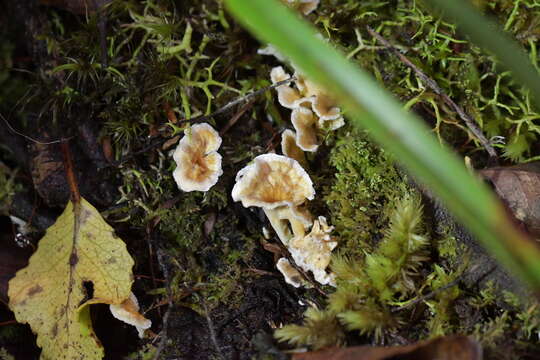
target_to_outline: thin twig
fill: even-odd
[[[75,203],[79,203],[81,198],[76,177],[73,163],[71,153],[68,142],[61,142],[61,150],[63,155],[64,161],[64,166],[66,174],[67,182],[70,188],[71,200]]]
[[[475,273],[479,266],[475,265],[469,269],[465,272],[461,273],[457,278],[445,285],[439,288],[434,290],[431,292],[412,301],[405,305],[395,308],[390,312],[399,312],[403,310],[409,309],[419,303],[432,298],[436,295],[452,287],[457,285],[460,281],[468,275]],[[490,274],[496,267],[493,267],[490,269],[477,280],[477,282],[481,280],[484,277]]]
[[[254,102],[253,98],[252,100],[245,104],[229,121],[221,130],[220,132],[220,136],[223,136],[238,120],[241,116],[251,108]]]
[[[212,113],[207,115],[203,115],[188,119],[182,119],[178,120],[177,124],[188,122],[190,123],[203,122],[220,114],[227,112],[231,108],[241,103],[246,102],[259,95],[267,91],[296,80],[292,77],[276,83],[253,92],[242,97],[238,98]],[[131,153],[120,160],[112,164],[112,166],[119,166],[135,156],[146,152],[160,146],[175,136],[169,136],[158,140],[137,151]]]
[[[10,131],[17,135],[21,136],[26,139],[34,143],[42,145],[49,145],[64,142],[73,138],[73,136],[72,136],[68,138],[63,138],[56,140],[45,142],[38,140],[27,135],[13,128],[6,118],[1,114],[0,113],[0,117],[6,125]]]
[[[294,76],[287,79],[276,83],[245,95],[232,101],[221,108],[212,113],[208,115],[201,115],[193,118],[187,119],[183,119],[179,120],[179,123],[187,122],[191,123],[196,122],[200,122],[205,121],[215,116],[228,111],[231,108],[239,104],[244,103],[255,97],[279,86],[287,84],[295,80]]]
[[[17,324],[17,321],[15,320],[7,320],[9,321],[0,322],[0,326],[5,326],[15,324]]]
[[[410,308],[423,301],[428,300],[432,298],[436,295],[458,284],[461,279],[461,276],[453,281],[431,292],[424,296],[422,296],[412,301],[407,304],[394,309],[391,312],[393,313],[402,311]]]
[[[454,110],[480,142],[492,159],[496,160],[498,156],[495,150],[475,121],[458,105],[440,88],[436,81],[432,79],[423,72],[404,55],[401,52],[378,33],[368,26],[367,27],[368,32],[380,43],[390,50],[406,65],[413,70],[418,77],[430,88],[438,95],[442,98],[444,102]]]
[[[160,267],[163,273],[164,277],[166,281],[166,285],[168,301],[168,307],[162,319],[162,328],[160,333],[161,339],[154,356],[152,360],[159,360],[160,355],[165,348],[168,338],[167,334],[168,330],[168,323],[170,315],[172,311],[173,304],[172,297],[172,292],[170,284],[170,276],[167,265],[166,265],[164,260],[165,254],[159,247],[156,252],[156,256]]]

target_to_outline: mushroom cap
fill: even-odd
[[[136,327],[140,338],[143,338],[145,330],[151,327],[152,322],[139,313],[139,307],[138,300],[132,292],[129,298],[120,304],[111,304],[110,307],[111,314],[116,318],[126,323]]]
[[[317,139],[317,132],[316,127],[317,123],[317,119],[312,111],[305,107],[297,107],[292,112],[291,117],[291,121],[296,131],[296,143],[303,151],[315,152],[319,145]]]
[[[291,240],[288,245],[289,250],[296,264],[306,271],[310,271],[313,273],[315,280],[324,285],[329,284],[334,285],[334,276],[326,272],[326,269],[330,263],[332,251],[337,245],[337,241],[330,236],[333,226],[328,226],[325,217],[321,216],[314,222],[310,233],[304,236],[298,236]]]
[[[180,189],[184,191],[208,191],[211,187],[217,183],[219,177],[223,172],[221,166],[222,157],[217,151],[221,144],[222,140],[218,133],[207,123],[196,124],[185,130],[185,135],[180,141],[173,155],[173,158],[177,164],[177,168],[173,171],[173,176]]]
[[[278,95],[278,101],[282,106],[286,108],[293,109],[299,106],[299,102],[302,101],[302,97],[299,92],[295,89],[286,84],[275,87]],[[272,83],[277,83],[289,79],[291,76],[284,71],[283,67],[279,66],[272,69],[270,75]]]
[[[264,55],[273,56],[281,62],[286,62],[287,59],[272,45],[271,44],[267,44],[266,46],[257,50],[257,54]]]
[[[303,150],[297,145],[296,140],[296,133],[290,129],[286,129],[282,134],[281,144],[281,148],[283,155],[292,158],[296,160],[304,167],[307,163]]]
[[[253,162],[239,171],[236,177],[236,183],[233,188],[232,193],[232,197],[234,201],[241,201],[244,207],[255,206],[267,209],[274,209],[281,206],[292,206],[299,205],[307,199],[310,200],[314,198],[315,192],[312,182],[309,176],[296,160],[284,156],[273,154],[264,154],[255,158]]]
[[[307,15],[313,11],[318,7],[320,0],[285,0],[285,2],[290,4],[292,5],[299,10],[302,14]]]
[[[301,286],[303,281],[303,277],[298,270],[294,268],[286,258],[280,258],[276,264],[276,268],[281,272],[284,277],[286,282],[291,285],[297,288]]]
[[[320,0],[300,0],[301,5],[300,6],[299,10],[305,15],[307,15],[313,11],[318,7]]]
[[[335,100],[321,87],[301,74],[297,72],[294,75],[296,79],[295,83],[303,99],[296,101],[296,103],[304,104],[309,103],[309,106],[319,119],[318,122],[318,128],[331,130],[335,130],[344,125],[344,120],[340,108],[336,106]]]

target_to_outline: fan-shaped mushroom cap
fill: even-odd
[[[221,144],[222,140],[218,133],[207,123],[196,124],[185,130],[185,135],[180,141],[173,155],[177,168],[173,171],[173,176],[180,189],[184,191],[208,191],[211,187],[217,183],[219,177],[223,172],[221,166],[221,156],[217,151]]]
[[[271,44],[267,44],[264,48],[261,48],[257,50],[257,54],[264,55],[273,56],[277,59],[282,62],[286,62],[287,59],[272,45]]]
[[[307,162],[303,150],[297,145],[296,140],[296,133],[288,128],[282,133],[281,148],[283,155],[294,159],[298,161],[302,166],[306,166]]]
[[[132,292],[129,298],[120,304],[110,304],[110,310],[112,314],[115,318],[120,320],[126,323],[136,327],[139,337],[143,339],[145,330],[151,327],[152,322],[139,313],[139,307],[138,300]]]
[[[300,101],[302,97],[298,91],[290,86],[286,84],[275,87],[278,95],[278,102],[286,108],[293,109],[299,106],[298,102]],[[289,79],[291,76],[287,73],[284,70],[281,66],[279,66],[272,69],[270,75],[272,83],[277,83]]]
[[[317,120],[313,113],[310,109],[303,107],[298,107],[293,110],[291,116],[291,121],[296,131],[296,143],[303,151],[315,152],[319,146],[317,140],[317,129],[316,131]]]
[[[295,8],[299,10],[302,14],[307,15],[313,11],[318,7],[320,0],[283,0],[287,3],[291,5]]]
[[[241,201],[244,207],[255,206],[267,209],[274,209],[281,206],[294,206],[303,203],[306,199],[310,200],[313,199],[315,192],[312,182],[309,176],[296,160],[284,156],[273,154],[264,154],[255,158],[254,162],[240,170],[236,177],[236,183],[233,188],[232,193],[232,197],[234,201]]]
[[[302,285],[302,276],[298,270],[294,268],[286,258],[280,258],[276,264],[277,269],[281,272],[284,277],[286,282],[291,285],[297,288]]]
[[[289,243],[289,250],[296,264],[306,271],[310,271],[313,273],[315,280],[324,285],[330,284],[335,286],[333,274],[326,273],[326,269],[330,262],[332,250],[336,247],[337,243],[329,234],[334,228],[327,225],[326,218],[321,216],[314,222],[310,233],[305,236],[295,236]]]
[[[327,128],[330,130],[335,130],[344,125],[344,120],[341,114],[340,108],[336,106],[335,101],[327,94],[325,90],[299,73],[295,73],[296,82],[295,82],[300,94],[306,98],[302,102],[309,102],[313,111],[319,119],[318,124],[318,128]]]

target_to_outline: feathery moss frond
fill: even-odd
[[[279,341],[286,341],[294,345],[310,345],[317,349],[334,345],[338,345],[342,343],[344,339],[344,333],[334,313],[330,311],[326,311],[313,308],[308,308],[304,314],[305,318],[303,326],[295,325],[287,325],[280,329],[276,330],[275,335]]]

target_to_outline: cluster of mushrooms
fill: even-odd
[[[307,166],[307,160],[303,151],[315,152],[319,146],[317,134],[322,129],[336,129],[344,124],[341,113],[324,91],[299,74],[295,74],[295,88],[288,85],[282,85],[276,88],[280,105],[292,110],[290,119],[296,131],[288,130],[283,131],[281,144],[283,156],[273,153],[260,155],[237,173],[232,195],[233,201],[240,201],[244,207],[258,207],[262,208],[279,239],[288,250],[295,265],[306,273],[311,272],[316,282],[325,285],[335,285],[333,274],[326,271],[330,261],[331,253],[338,243],[330,234],[334,227],[328,225],[325,217],[319,216],[315,221],[305,206],[307,200],[312,200],[315,195],[313,184],[308,174],[302,165]],[[221,137],[208,123],[194,124],[188,128],[173,154],[177,166],[172,175],[182,191],[208,191],[218,180],[222,174],[221,163],[222,157],[217,151],[221,144]],[[296,287],[307,285],[301,273],[290,262],[287,258],[280,258],[275,266],[284,275],[286,282]],[[273,83],[289,78],[281,66],[270,71]]]
[[[313,184],[305,168],[308,163],[304,152],[316,152],[320,144],[318,135],[323,131],[336,130],[345,124],[340,110],[324,90],[295,70],[294,78],[290,83],[277,86],[278,102],[284,107],[291,110],[291,122],[295,131],[288,129],[282,133],[281,148],[283,155],[272,153],[260,155],[237,173],[232,195],[233,201],[240,201],[244,207],[258,207],[262,208],[272,227],[282,243],[288,250],[296,267],[285,257],[280,258],[276,264],[277,269],[284,275],[286,282],[296,287],[309,286],[299,269],[306,273],[311,272],[315,281],[323,285],[335,285],[334,275],[326,270],[330,262],[331,252],[337,245],[337,241],[330,234],[334,228],[328,225],[325,216],[320,216],[315,220],[306,207],[306,201],[314,199],[315,193]],[[208,123],[194,124],[185,131],[185,135],[180,141],[173,155],[177,167],[172,175],[182,191],[207,191],[214,185],[222,174],[221,163],[222,157],[217,151],[221,144],[221,137]],[[282,0],[306,15],[318,6],[320,0]],[[271,70],[270,76],[273,84],[290,79],[290,75],[279,65]],[[280,56],[270,45],[258,53]]]

